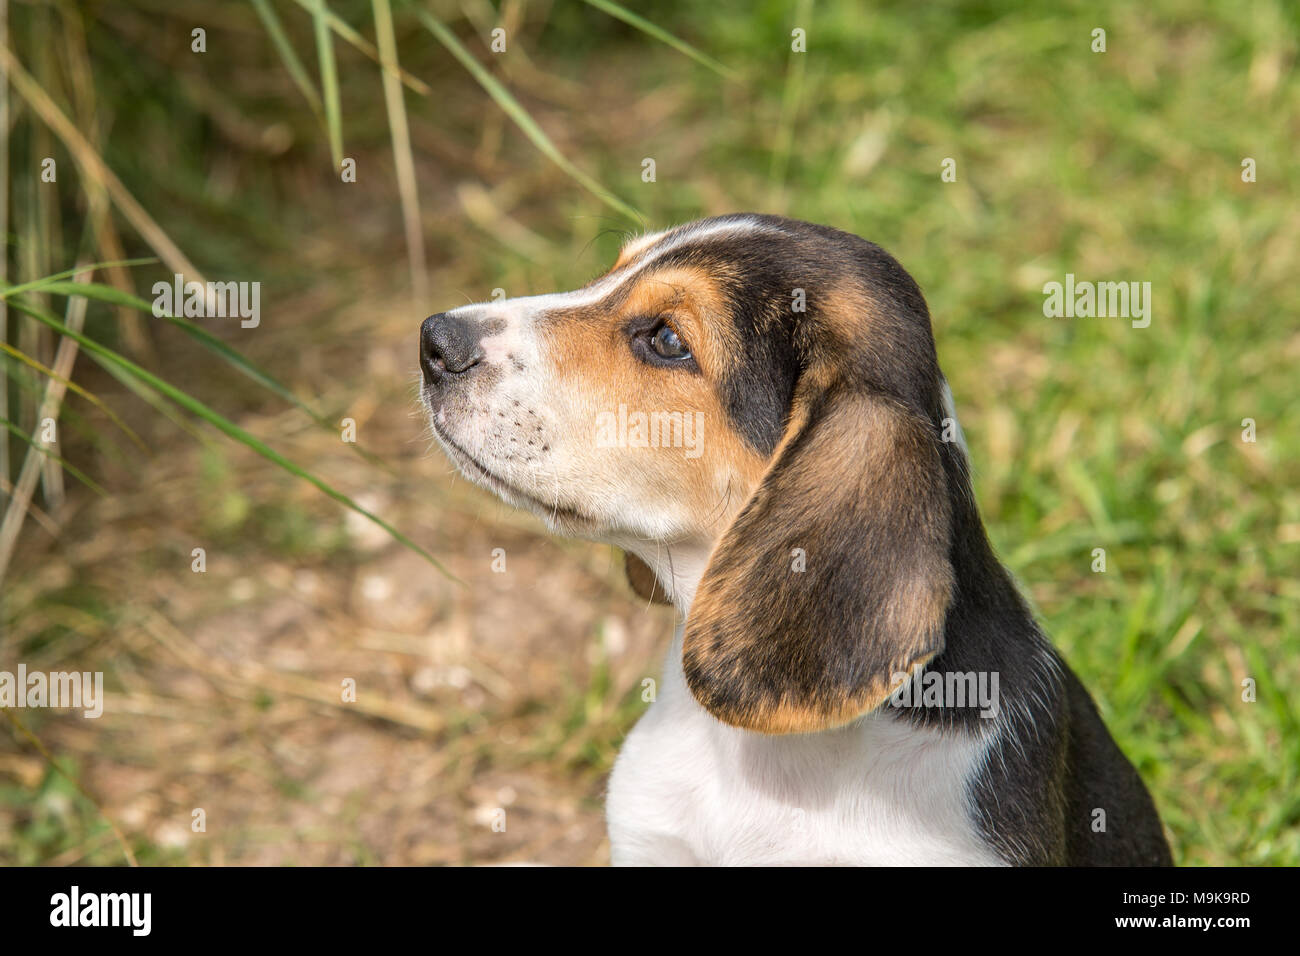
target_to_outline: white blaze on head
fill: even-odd
[[[533,325],[545,313],[597,304],[640,275],[669,253],[686,245],[725,235],[746,234],[760,231],[778,233],[780,229],[747,217],[717,222],[695,223],[638,237],[624,247],[621,258],[631,260],[644,255],[641,260],[602,277],[585,287],[569,292],[519,297],[500,302],[469,305],[459,308],[477,310],[484,322],[505,319],[505,328],[480,342],[488,361],[499,362],[512,353],[522,359],[532,354],[534,346]]]
[[[648,233],[631,239],[623,246],[619,256],[620,261],[630,261],[652,246],[666,235],[668,231]]]

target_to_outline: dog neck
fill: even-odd
[[[673,542],[626,542],[621,545],[639,558],[652,570],[683,619],[688,615],[690,607],[707,566],[715,541],[682,540]]]

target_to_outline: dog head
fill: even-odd
[[[507,501],[536,513],[557,531],[615,543],[629,551],[629,577],[642,593],[660,587],[687,613],[682,660],[688,685],[703,707],[728,724],[770,733],[809,732],[847,723],[886,700],[895,674],[913,672],[942,650],[945,617],[952,598],[953,447],[942,442],[943,388],[924,299],[912,278],[883,249],[842,231],[775,217],[742,215],[705,220],[629,242],[610,271],[577,291],[466,306],[425,319],[421,332],[422,395],[435,436],[460,470]],[[708,556],[697,583],[647,571],[656,551],[689,542]]]

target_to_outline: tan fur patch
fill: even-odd
[[[549,317],[545,335],[550,353],[561,357],[559,372],[572,394],[578,397],[577,428],[587,428],[598,414],[616,412],[621,404],[634,411],[697,414],[703,425],[701,456],[693,458],[664,449],[624,449],[615,462],[607,453],[599,465],[605,472],[624,467],[653,500],[669,501],[691,515],[692,531],[717,536],[749,496],[767,463],[735,432],[713,384],[737,350],[716,276],[705,269],[683,267],[651,271],[637,278],[608,313],[600,307],[585,307]],[[688,342],[701,374],[649,365],[631,353],[625,330],[629,319],[662,316]]]
[[[835,706],[825,709],[818,709],[783,699],[741,717],[727,712],[714,713],[719,720],[730,725],[760,733],[772,735],[815,733],[846,725],[884,704],[897,688],[892,680],[882,679],[873,682],[857,694],[847,695]],[[904,671],[910,675],[928,663],[936,655],[927,654],[910,662],[910,666]]]
[[[943,648],[943,626],[954,586],[947,555],[950,516],[942,468],[927,425],[887,398],[853,390],[848,383],[836,382],[829,393],[803,391],[796,399],[791,425],[755,495],[715,549],[687,620],[683,659],[689,687],[706,709],[725,723],[767,733],[811,732],[843,724],[880,705],[892,692],[895,673],[915,671]],[[806,555],[806,567],[793,571],[789,557],[796,547]]]

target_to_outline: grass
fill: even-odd
[[[358,339],[405,343],[414,327],[403,282],[419,282],[407,237],[418,219],[436,305],[572,287],[603,270],[625,230],[750,208],[848,228],[889,248],[923,286],[974,463],[976,491],[994,542],[1152,790],[1183,865],[1300,864],[1300,556],[1300,436],[1290,419],[1300,341],[1295,183],[1300,181],[1297,13],[1289,4],[1208,2],[1018,4],[782,3],[556,4],[544,15],[508,4],[458,20],[446,5],[392,4],[390,45],[384,3],[250,4],[209,29],[207,61],[187,52],[196,8],[146,3],[85,31],[96,102],[117,106],[111,123],[89,124],[74,83],[35,69],[25,21],[10,25],[16,51],[49,94],[36,113],[66,117],[60,157],[64,245],[41,250],[52,272],[78,262],[75,170],[120,197],[124,252],[169,260],[137,271],[140,289],[191,259],[210,277],[260,277],[275,320],[225,345],[311,410],[243,382],[248,372],[179,329],[149,326],[151,356],[134,349],[108,295],[90,302],[84,335],[187,391],[196,404],[350,496],[383,490],[396,527],[449,566],[487,606],[518,602],[510,620],[475,624],[476,649],[462,660],[490,703],[445,688],[424,699],[388,682],[412,660],[402,623],[357,627],[353,606],[315,600],[325,630],[382,647],[373,683],[388,687],[393,709],[349,718],[328,701],[337,668],[370,666],[311,644],[328,667],[285,675],[265,648],[255,671],[228,670],[194,624],[169,632],[155,617],[200,622],[220,596],[178,589],[146,598],[143,580],[95,563],[88,542],[46,543],[47,531],[29,526],[24,547],[41,556],[6,592],[0,664],[16,649],[31,666],[97,654],[121,694],[186,726],[193,706],[145,678],[160,661],[228,688],[202,710],[238,740],[253,707],[270,726],[314,725],[427,756],[441,795],[437,811],[401,805],[446,844],[433,859],[466,861],[548,851],[525,821],[504,852],[467,819],[511,788],[523,819],[599,821],[599,784],[640,707],[640,680],[653,673],[668,624],[620,597],[600,549],[552,542],[519,518],[422,470],[402,389],[355,361]],[[73,375],[151,443],[156,457],[135,474],[123,433],[75,389],[68,409],[87,423],[59,452],[111,491],[107,505],[74,505],[94,495],[70,485],[77,537],[121,536],[161,575],[194,533],[183,506],[198,486],[214,507],[197,522],[220,540],[233,587],[240,563],[262,569],[253,597],[223,604],[221,614],[289,594],[296,568],[347,583],[377,562],[340,518],[239,446],[183,436],[105,371]],[[0,750],[0,818],[12,824],[14,861],[123,859],[101,816],[16,737]],[[318,820],[257,820],[185,854],[144,827],[125,827],[141,860],[256,858],[268,844],[295,861],[288,832],[348,845],[349,859],[391,862],[394,851],[364,829],[379,790],[344,802],[345,836]],[[1154,306],[1149,329],[1118,319],[1046,319],[1041,287],[1064,278],[1150,281]],[[244,745],[212,755],[230,779],[264,779],[288,808],[323,792]],[[558,673],[518,674],[488,646],[500,632],[531,634],[531,617],[566,630],[546,652]],[[509,593],[479,559],[499,539],[532,575],[564,568],[581,610],[549,609],[537,578],[516,570]],[[339,450],[313,422],[349,414],[366,394],[379,410],[361,432],[391,472]],[[28,721],[66,767],[93,765],[96,742],[48,714]],[[11,419],[43,391],[41,372],[7,352]],[[11,331],[27,319],[9,309],[12,349],[49,369],[52,356]],[[24,116],[10,160],[27,175],[34,132]],[[344,140],[362,175],[340,188],[335,148]],[[492,55],[484,29],[509,21],[509,54]],[[460,627],[457,598],[443,597],[435,629]],[[130,768],[161,759],[112,736]],[[611,627],[632,629],[623,657],[604,652]],[[141,46],[143,22],[185,41]],[[10,282],[28,283],[27,257],[11,249]],[[152,528],[146,535],[112,517],[113,503]],[[806,29],[807,53],[791,52],[792,29]],[[309,56],[327,45],[316,90]],[[1242,182],[1243,158],[1257,161],[1257,181]],[[640,178],[645,157],[656,160],[657,182]],[[1106,52],[1091,51],[1095,28],[1106,29]],[[355,304],[380,301],[402,322]],[[139,501],[152,475],[160,504]],[[598,837],[578,858],[600,859]]]

